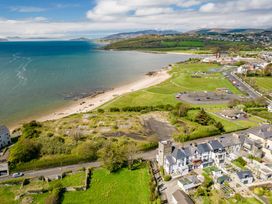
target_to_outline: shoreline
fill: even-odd
[[[95,96],[90,96],[80,99],[55,110],[48,114],[43,114],[45,115],[35,117],[35,116],[23,119],[23,120],[13,124],[9,127],[11,131],[19,127],[24,123],[32,120],[36,120],[40,122],[43,122],[51,120],[55,120],[66,117],[70,115],[87,112],[91,111],[108,102],[125,94],[140,90],[146,88],[156,85],[170,78],[172,76],[168,72],[171,67],[163,68],[157,71],[154,71],[152,75],[147,75],[147,72],[144,76],[137,80],[128,84],[123,85],[104,92]]]

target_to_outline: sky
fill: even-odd
[[[72,36],[84,36],[93,38],[119,32],[144,30],[149,29],[186,31],[204,28],[272,28],[272,0],[0,0],[0,37],[12,37],[16,36],[30,38],[46,37],[51,38],[68,38]]]

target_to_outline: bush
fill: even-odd
[[[21,162],[27,162],[39,157],[41,146],[40,144],[32,140],[28,139],[20,138],[18,142],[12,147],[11,147],[10,151],[9,162],[13,164],[15,164]]]
[[[172,177],[170,176],[172,175],[166,175],[162,178],[164,178],[164,181],[170,181]]]
[[[259,196],[260,196],[264,195],[264,191],[265,192],[263,188],[261,187],[258,187],[254,188],[254,193]]]

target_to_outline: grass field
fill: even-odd
[[[256,81],[256,85],[264,92],[272,92],[272,77],[254,77],[252,78]]]
[[[87,203],[98,204],[109,204],[107,203],[116,204],[140,204],[149,203],[149,198],[150,194],[148,182],[150,181],[149,177],[148,168],[144,167],[133,171],[127,169],[123,169],[117,173],[109,174],[105,169],[101,169],[95,170],[92,176],[90,188],[86,191],[78,192],[69,192],[64,194],[63,204],[83,204]]]
[[[183,91],[214,91],[218,88],[224,87],[230,89],[234,93],[240,94],[239,90],[236,89],[229,81],[225,79],[221,73],[214,71],[220,67],[216,64],[188,63],[182,63],[174,66],[170,73],[172,77],[164,82],[158,85],[145,89],[124,95],[105,104],[101,108],[119,107],[132,106],[156,105],[165,104],[171,104],[173,105],[179,102],[175,97],[176,93]],[[190,76],[197,72],[208,72],[200,78],[193,78]]]

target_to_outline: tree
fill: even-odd
[[[196,122],[202,125],[209,125],[213,119],[206,113],[204,109],[201,109],[200,111],[196,116],[194,120]]]
[[[74,128],[71,132],[70,134],[75,142],[77,143],[82,137],[81,133],[79,132],[81,131],[76,128]]]
[[[81,157],[86,158],[92,160],[96,160],[97,158],[97,149],[98,149],[96,145],[96,144],[90,142],[87,142],[80,144],[71,152]]]
[[[99,156],[103,162],[105,167],[111,172],[114,172],[123,167],[126,162],[128,161],[127,154],[126,149],[125,151],[125,147],[123,144],[122,146],[115,143],[111,143],[109,142],[100,150],[99,151]]]
[[[176,108],[177,108],[177,113],[179,117],[183,117],[187,116],[188,111],[190,110],[190,106],[185,104],[178,104]]]
[[[224,126],[223,126],[221,122],[216,122],[215,125],[216,129],[217,127],[220,132],[225,132]]]
[[[28,138],[35,138],[39,137],[40,133],[42,132],[37,129],[41,127],[41,124],[35,121],[31,121],[30,123],[27,123],[23,125],[22,134],[23,137]]]
[[[264,76],[272,76],[272,63],[271,63],[267,65],[264,70]]]
[[[14,164],[21,162],[27,162],[39,157],[41,146],[40,144],[32,140],[28,139],[21,138],[11,149],[10,151],[9,162],[13,163]]]

